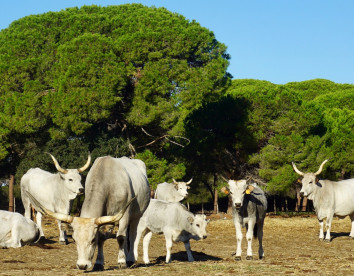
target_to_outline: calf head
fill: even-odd
[[[70,192],[71,196],[71,199],[74,199],[77,195],[82,194],[83,194],[84,190],[84,189],[81,183],[81,177],[80,173],[87,169],[89,166],[91,161],[91,157],[89,153],[88,159],[86,163],[82,168],[76,169],[63,169],[55,158],[54,156],[48,153],[51,157],[57,170],[58,170],[60,178],[62,182],[66,189]]]
[[[131,198],[123,209],[113,216],[104,216],[96,218],[86,218],[76,217],[69,215],[58,213],[52,212],[41,206],[39,202],[35,199],[28,193],[27,194],[31,201],[41,212],[53,217],[57,219],[70,224],[73,230],[72,236],[77,246],[78,259],[76,264],[79,269],[84,270],[88,269],[92,267],[92,261],[94,254],[98,241],[98,233],[99,227],[108,224],[114,224],[118,222],[123,216],[125,212],[131,203],[136,197]]]
[[[180,195],[184,198],[185,198],[188,196],[188,192],[187,190],[191,188],[188,186],[192,181],[192,179],[191,179],[187,182],[178,182],[174,179],[173,178],[173,183],[175,188]]]
[[[229,180],[228,183],[228,187],[225,187],[221,190],[226,194],[230,194],[232,199],[232,202],[235,208],[238,209],[242,207],[243,202],[245,194],[249,194],[253,191],[254,187],[255,186],[249,185],[248,185],[246,180]]]
[[[323,161],[319,168],[317,172],[313,173],[304,173],[297,169],[297,168],[294,162],[292,162],[292,164],[294,171],[303,177],[301,181],[302,185],[302,187],[300,191],[300,196],[305,197],[307,197],[311,195],[316,188],[316,186],[320,187],[317,176],[318,175],[322,172],[324,164],[329,160],[324,160],[326,161]]]
[[[192,229],[193,239],[198,240],[207,238],[207,233],[206,228],[208,224],[210,221],[209,219],[207,220],[205,215],[198,214],[193,217],[188,217],[187,219],[190,224]]]

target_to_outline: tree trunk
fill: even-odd
[[[12,174],[10,175],[9,188],[9,209],[7,209],[11,212],[14,212],[14,192],[13,194],[14,188],[14,175]]]
[[[215,189],[214,194],[214,213],[217,214],[218,212],[218,193],[217,189]]]

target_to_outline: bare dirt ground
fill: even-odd
[[[243,242],[243,257],[241,261],[235,261],[232,255],[235,251],[236,246],[234,225],[230,219],[213,219],[208,226],[209,237],[202,241],[191,241],[191,245],[195,262],[188,262],[183,243],[174,244],[172,251],[172,262],[168,264],[164,263],[166,251],[163,235],[153,235],[149,252],[151,264],[147,266],[143,265],[141,242],[140,246],[138,264],[133,268],[120,270],[117,266],[117,244],[115,239],[110,239],[106,241],[104,250],[105,254],[105,270],[101,272],[84,272],[77,269],[75,265],[77,256],[76,247],[70,235],[68,245],[59,245],[58,240],[58,230],[53,219],[45,218],[44,229],[47,239],[44,243],[37,245],[28,245],[15,249],[0,249],[0,275],[74,275],[86,273],[90,275],[228,275],[236,274],[251,275],[282,275],[286,274],[301,275],[354,275],[354,240],[348,237],[351,225],[349,219],[339,220],[335,219],[332,225],[332,241],[328,243],[318,241],[319,227],[315,216],[286,218],[268,216],[265,221],[264,240],[265,260],[258,260],[258,241],[254,240],[253,244],[254,260],[249,261],[245,260],[246,244],[245,238]]]

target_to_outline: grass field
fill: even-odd
[[[253,246],[254,260],[250,261],[245,260],[246,244],[245,238],[243,242],[243,257],[241,261],[235,261],[232,255],[236,249],[235,231],[232,221],[228,219],[212,219],[207,229],[209,233],[208,239],[201,241],[191,241],[191,245],[195,262],[188,262],[183,243],[174,244],[172,251],[172,262],[168,264],[164,263],[166,251],[164,238],[160,235],[153,235],[149,252],[151,264],[147,266],[143,265],[141,244],[140,242],[139,258],[136,267],[122,270],[117,268],[117,243],[115,239],[110,239],[106,241],[104,249],[105,255],[105,270],[101,272],[84,272],[77,269],[75,264],[77,257],[76,246],[69,235],[69,245],[59,245],[58,240],[58,231],[54,220],[45,217],[44,228],[47,239],[44,243],[37,245],[28,245],[15,249],[0,249],[0,275],[74,275],[86,273],[90,275],[230,275],[234,274],[251,275],[354,275],[354,240],[348,237],[351,225],[349,218],[342,220],[334,219],[332,226],[332,241],[328,243],[318,241],[319,227],[315,216],[297,216],[289,218],[267,216],[265,221],[264,240],[265,260],[258,260],[258,241],[254,240]]]

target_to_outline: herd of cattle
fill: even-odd
[[[145,165],[141,160],[126,158],[100,157],[95,160],[86,178],[85,189],[82,185],[80,173],[87,169],[91,162],[90,154],[85,165],[79,169],[62,169],[54,156],[50,155],[58,172],[53,174],[38,168],[28,170],[21,180],[21,195],[25,211],[25,215],[0,210],[0,248],[19,247],[27,243],[37,242],[44,235],[41,222],[42,213],[57,218],[59,230],[59,243],[68,244],[66,233],[61,226],[62,222],[70,224],[73,230],[72,236],[77,246],[78,259],[76,265],[81,270],[91,269],[96,246],[98,251],[93,270],[103,270],[104,266],[103,246],[106,236],[100,227],[104,225],[118,225],[117,238],[119,247],[118,256],[118,266],[125,267],[134,264],[138,257],[138,247],[141,237],[143,237],[143,262],[149,264],[148,248],[152,233],[164,234],[166,242],[166,263],[171,262],[171,250],[173,242],[180,241],[184,243],[189,261],[194,261],[189,243],[190,239],[198,240],[207,238],[206,228],[209,222],[204,214],[193,214],[179,202],[189,195],[187,191],[192,180],[185,182],[162,183],[158,185],[152,200]],[[262,189],[256,183],[248,184],[246,180],[228,180],[228,185],[221,190],[232,199],[232,214],[236,232],[236,260],[241,260],[242,227],[246,227],[246,239],[248,243],[246,259],[252,259],[252,236],[259,239],[259,259],[265,258],[262,244],[263,228],[267,207],[267,199]],[[303,177],[301,195],[312,199],[320,225],[320,240],[324,239],[323,226],[323,219],[326,218],[327,231],[325,240],[330,242],[330,232],[331,222],[334,216],[342,218],[349,216],[352,222],[350,237],[354,238],[354,179],[336,182],[316,179],[327,160],[325,160],[316,173],[302,173],[293,162],[293,170]],[[75,197],[84,192],[85,197],[79,218],[69,215],[71,203]],[[31,219],[31,205],[37,211],[35,224]]]

